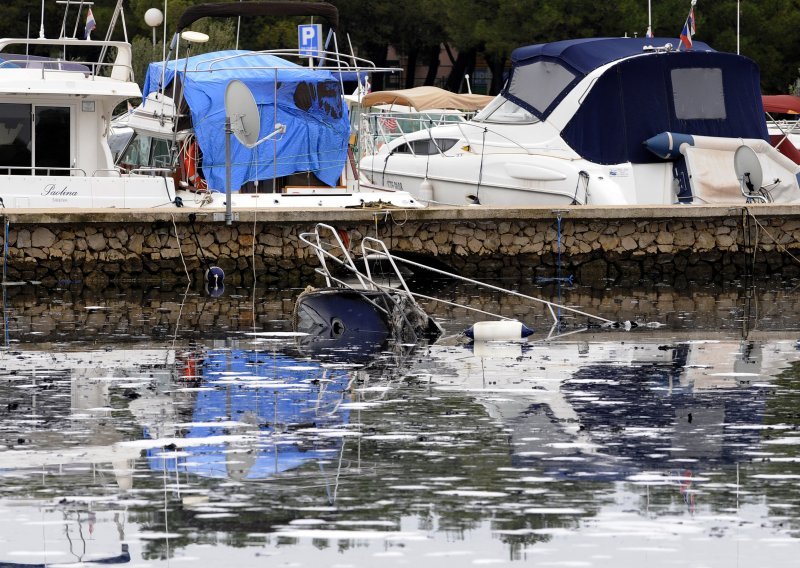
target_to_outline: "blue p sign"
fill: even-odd
[[[321,49],[322,26],[319,24],[298,25],[299,53],[300,57],[319,57]]]

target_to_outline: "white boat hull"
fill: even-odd
[[[226,208],[226,193],[217,191],[197,193],[181,189],[176,192],[172,178],[152,176],[89,177],[77,176],[22,176],[6,175],[0,177],[0,198],[4,207],[19,209],[38,208],[55,209],[143,208],[176,207],[176,195],[183,207]],[[387,205],[405,208],[416,208],[424,205],[407,193],[376,189],[368,192],[352,192],[335,188],[297,188],[285,193],[270,193],[248,194],[236,192],[232,196],[232,209],[270,208],[362,207],[374,205]]]
[[[97,177],[81,176],[26,176],[6,175],[0,177],[0,197],[6,208],[146,208],[171,205],[175,195],[174,185],[171,179],[145,176]]]

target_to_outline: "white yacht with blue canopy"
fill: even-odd
[[[598,38],[572,40],[522,47],[512,52],[510,76],[498,97],[470,121],[414,133],[384,146],[376,153],[361,160],[361,169],[373,183],[406,190],[431,201],[454,204],[474,203],[504,205],[718,203],[746,201],[734,168],[733,154],[743,143],[756,151],[766,179],[779,180],[763,190],[764,200],[782,202],[799,201],[798,166],[770,146],[760,91],[759,70],[755,62],[743,56],[716,51],[698,41],[692,50],[674,50],[677,40],[665,38]],[[431,140],[427,147],[414,141]]]

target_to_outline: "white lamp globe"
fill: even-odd
[[[151,27],[156,27],[160,25],[163,21],[163,15],[161,11],[157,8],[151,8],[146,11],[144,15],[144,19],[147,25]]]

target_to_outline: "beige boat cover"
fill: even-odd
[[[399,104],[412,107],[418,111],[434,109],[448,109],[468,111],[476,111],[481,109],[489,103],[494,97],[485,95],[471,94],[457,94],[432,86],[422,86],[404,90],[384,91],[371,92],[363,97],[361,103],[364,108],[380,104]]]

